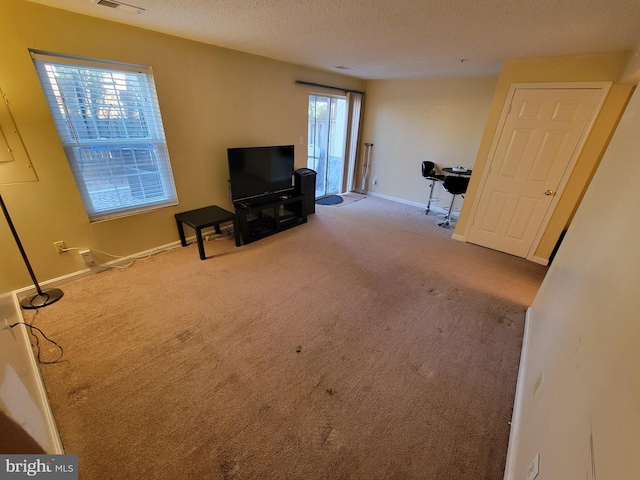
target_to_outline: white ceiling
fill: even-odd
[[[140,15],[95,4],[96,0],[30,0],[37,3],[144,28],[305,66],[334,71],[365,79],[412,78],[497,75],[503,61],[510,59],[630,51],[640,45],[640,0],[273,0],[129,0],[125,2],[146,9]]]

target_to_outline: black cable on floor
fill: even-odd
[[[36,314],[33,318],[31,323],[21,322],[17,322],[8,326],[13,329],[16,326],[21,324],[29,327],[31,333],[36,340],[35,345],[37,352],[37,359],[39,363],[44,364],[53,364],[59,362],[62,357],[64,353],[63,347],[56,342],[48,338],[41,329],[31,324],[35,318]],[[44,361],[40,359],[41,352],[38,338],[33,332],[34,329],[38,331],[42,335],[44,339],[53,344],[60,349],[60,355],[56,360],[52,361]]]

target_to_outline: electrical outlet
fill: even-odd
[[[374,176],[372,180],[373,185],[377,185],[378,181],[377,177]]]
[[[66,251],[66,245],[64,241],[56,241],[58,242],[54,242],[53,244],[58,254],[65,253]]]
[[[530,464],[527,470],[527,475],[526,480],[533,480],[537,477],[539,472],[539,467],[540,455],[538,452]]]
[[[79,254],[86,265],[89,266],[95,265],[95,261],[91,251],[88,249],[84,249],[86,250],[81,250],[80,249]]]

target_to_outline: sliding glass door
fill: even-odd
[[[346,103],[345,97],[331,96],[324,96],[312,94],[309,96],[308,135],[308,158],[307,167],[317,172],[316,181],[316,198],[327,196],[333,194],[341,193],[343,180],[345,148],[347,126]]]

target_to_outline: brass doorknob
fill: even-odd
[[[554,193],[554,191],[549,189],[550,190],[547,190],[544,192],[547,196],[555,194]]]

